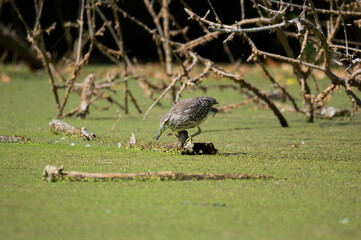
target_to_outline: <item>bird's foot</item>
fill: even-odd
[[[192,141],[192,137],[190,137],[184,142],[183,147],[183,148],[187,146],[189,144],[193,145],[191,144],[193,144]]]
[[[186,154],[190,155],[188,154],[194,155],[196,154],[193,149],[194,148],[194,144],[192,143],[192,139],[190,136],[185,142],[183,146],[182,153],[182,154]]]

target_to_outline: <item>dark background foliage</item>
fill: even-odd
[[[73,22],[77,19],[80,7],[80,1],[66,0],[54,0],[50,1],[45,1],[41,22],[43,28],[50,26],[53,22],[57,23],[56,28],[52,31],[50,35],[44,34],[46,49],[52,53],[53,57],[60,58],[66,52],[69,47],[65,38],[64,31],[69,31],[75,40],[77,36],[77,30],[74,28],[66,30],[62,27],[62,23],[70,21]],[[137,57],[140,61],[155,60],[157,57],[156,48],[154,42],[149,34],[140,27],[128,19],[121,18],[121,22],[125,47],[128,55]],[[232,24],[236,21],[241,19],[241,12],[240,1],[213,1],[213,5],[223,23],[228,24]],[[174,16],[180,26],[190,26],[187,34],[191,40],[202,35],[202,30],[197,23],[189,20],[181,1],[172,1],[170,5],[170,11]],[[151,28],[154,28],[153,20],[146,9],[142,0],[118,1],[119,6],[133,16],[144,23]],[[9,26],[22,38],[26,39],[26,33],[23,24],[20,22],[16,13],[9,3],[4,3],[1,10],[0,20],[4,25]],[[195,50],[203,56],[218,61],[228,61],[227,55],[224,51],[222,42],[227,37],[226,35]],[[19,1],[14,1],[22,13],[29,26],[33,26],[35,17],[34,1]],[[279,49],[279,43],[267,32],[265,33],[256,33],[259,35],[254,42],[265,50],[275,49]],[[245,59],[249,56],[250,51],[246,45],[242,47],[242,43],[240,39],[236,39],[228,44],[231,49],[235,59]],[[200,1],[185,1],[188,6],[196,13],[203,15],[211,8],[206,0]],[[247,17],[253,16],[257,16],[256,11],[252,6],[250,2],[245,1],[245,12]],[[115,45],[108,31],[103,37],[99,40],[109,46]],[[108,62],[99,52],[95,51],[91,60],[94,62]],[[103,9],[108,19],[112,19],[112,12],[108,9]],[[99,28],[102,21],[98,16],[99,21],[97,27]],[[5,50],[0,44],[0,51]],[[214,19],[213,13],[211,16]]]
[[[81,1],[67,0],[53,0],[44,2],[44,8],[41,19],[41,23],[44,29],[56,21],[56,28],[52,31],[50,35],[44,34],[46,49],[52,53],[52,57],[56,59],[61,59],[77,37],[77,29],[73,28],[67,30],[62,27],[65,22],[75,22],[79,14]],[[154,42],[149,34],[129,19],[121,18],[121,26],[123,34],[125,49],[128,55],[132,57],[136,57],[141,61],[152,61],[158,58]],[[173,0],[170,4],[169,8],[179,25],[183,27],[189,26],[187,34],[191,40],[202,35],[203,31],[196,22],[188,20],[188,16],[185,12],[183,2],[199,15],[203,16],[210,8],[207,0],[187,0],[179,1]],[[241,19],[241,10],[240,1],[211,1],[219,17],[224,24],[231,24]],[[152,18],[148,12],[142,0],[121,0],[116,3],[124,10],[153,29],[155,28]],[[26,37],[26,32],[15,11],[7,1],[3,1],[1,5],[0,14],[0,22],[14,31],[24,40]],[[223,41],[228,35],[224,35],[217,39],[195,49],[200,54],[205,57],[218,61],[229,61],[228,55],[224,52]],[[284,54],[283,49],[274,33],[266,31],[265,32],[253,33],[249,34],[257,46],[263,50],[281,54]],[[240,38],[235,38],[233,41],[227,42],[235,59],[242,59],[244,62],[250,54],[250,50],[248,44],[244,44]],[[30,27],[33,26],[35,19],[35,10],[33,1],[14,0]],[[245,18],[259,17],[256,10],[252,5],[251,1],[245,1]],[[353,25],[348,27],[348,38],[356,41],[361,40],[361,34],[358,28]],[[116,48],[115,44],[109,32],[110,31],[106,31],[103,37],[97,39],[108,46]],[[105,63],[110,62],[96,50],[92,55],[91,62],[101,62]],[[113,20],[113,14],[110,9],[102,8],[106,16],[109,20]],[[300,44],[295,40],[289,39],[294,48],[299,48]],[[70,33],[73,41],[67,42],[65,33]],[[316,7],[322,7],[325,1],[316,1]],[[99,28],[103,22],[97,15],[97,28]],[[295,10],[290,14],[299,15],[299,10]],[[338,38],[343,39],[342,31],[340,30]],[[12,54],[9,54],[6,60],[10,62]],[[213,13],[210,13],[209,18],[215,20]],[[0,54],[4,49],[0,41]],[[292,2],[302,4],[303,1],[294,1]],[[174,40],[183,41],[179,37]],[[328,17],[320,15],[321,21],[323,17]]]

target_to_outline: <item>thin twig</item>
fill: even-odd
[[[340,12],[336,10],[323,9],[315,8],[315,11],[318,13],[323,14],[327,14],[338,15]],[[361,12],[355,11],[341,11],[341,12],[344,16],[357,17],[361,17]],[[303,9],[304,8],[303,5],[295,4],[294,5],[292,2],[291,7],[299,9]],[[276,4],[280,4],[280,1],[278,0],[266,0],[268,1]],[[306,7],[307,11],[311,11],[312,10],[310,7]]]
[[[198,60],[195,54],[191,52],[189,52],[189,53],[193,60],[191,64],[187,67],[186,71],[183,71],[183,73],[177,73],[177,74],[172,80],[168,86],[157,99],[153,103],[149,108],[145,114],[143,118],[143,122],[144,121],[152,109],[157,103],[160,99],[164,97],[167,92],[173,87],[174,87],[176,83],[182,79],[182,77],[186,76],[188,72],[192,70],[196,64]]]
[[[50,66],[50,60],[46,51],[41,45],[38,41],[32,30],[29,27],[25,21],[20,11],[17,7],[14,2],[14,0],[10,1],[12,7],[14,8],[17,13],[19,18],[25,27],[26,28],[29,39],[30,42],[34,44],[35,48],[40,54],[43,65],[45,68],[50,77],[51,89],[53,93],[55,100],[57,109],[61,108],[60,107],[60,103],[54,76]]]
[[[121,118],[122,117],[120,113],[119,113],[118,117],[116,121],[113,125],[111,129],[110,128],[110,132],[114,132],[114,129],[116,125],[120,122]]]
[[[315,98],[314,103],[317,103],[324,100],[331,92],[335,90],[336,86],[337,85],[331,84],[329,85],[331,86],[329,86],[323,91]]]
[[[83,36],[84,16],[84,4],[85,6],[84,0],[82,0],[81,4],[80,19],[78,21],[79,27],[80,25],[79,29],[78,46],[76,62],[76,64],[79,64],[81,55],[82,44],[81,44]]]

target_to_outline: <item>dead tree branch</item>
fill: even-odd
[[[283,127],[288,125],[271,93],[256,87],[241,74],[237,74],[220,67],[209,58],[204,58],[196,51],[199,47],[224,36],[223,47],[234,69],[238,68],[237,62],[228,44],[238,38],[240,43],[252,50],[247,62],[255,62],[264,73],[274,88],[290,101],[292,111],[304,113],[308,122],[312,122],[315,114],[327,101],[336,88],[343,87],[353,107],[353,116],[361,105],[357,90],[361,92],[361,42],[353,39],[348,26],[354,24],[356,28],[360,22],[361,13],[355,10],[361,6],[357,1],[330,1],[321,3],[311,0],[304,1],[302,5],[292,1],[258,0],[251,0],[259,16],[247,17],[245,10],[245,1],[240,1],[241,12],[240,19],[234,19],[234,24],[223,23],[211,1],[208,1],[208,11],[202,16],[192,11],[185,1],[181,1],[189,20],[197,23],[203,35],[190,39],[187,33],[191,25],[181,26],[175,14],[173,14],[171,0],[143,0],[143,4],[152,20],[149,26],[123,10],[121,2],[112,0],[107,1],[81,0],[77,19],[72,22],[61,21],[64,28],[77,30],[77,38],[72,47],[74,55],[65,61],[67,66],[71,71],[64,74],[52,60],[51,53],[44,45],[44,35],[49,34],[56,26],[55,22],[45,29],[41,25],[44,0],[34,0],[35,17],[33,27],[29,27],[13,0],[9,1],[27,30],[27,39],[36,51],[45,69],[49,75],[51,88],[56,104],[58,118],[77,114],[81,118],[85,117],[90,105],[102,100],[109,102],[103,109],[109,109],[114,103],[128,114],[130,101],[140,114],[142,111],[132,90],[130,81],[135,80],[145,95],[153,100],[153,104],[147,110],[143,119],[147,117],[155,105],[160,104],[160,100],[169,94],[172,102],[178,101],[186,89],[200,89],[206,91],[211,87],[203,83],[211,73],[231,82],[234,90],[245,90],[249,97],[240,103],[260,102],[275,114]],[[130,59],[125,48],[121,26],[123,19],[129,20],[152,37],[162,68],[161,81],[154,81],[138,66],[135,58]],[[270,59],[285,62],[291,66],[299,85],[299,91],[305,107],[301,109],[297,104],[296,97],[286,90],[282,83],[276,81],[269,71],[267,65]],[[94,80],[101,78],[93,73],[92,81],[78,80],[83,68],[87,65],[92,54],[94,47],[118,66],[119,72],[108,74],[103,80]],[[269,51],[256,41],[257,34],[268,34],[276,38],[283,50],[279,51]],[[81,95],[81,103],[68,113],[63,113],[70,95],[75,93]],[[330,81],[325,91],[319,92],[316,72],[323,72]],[[122,102],[105,92],[116,93],[121,90]],[[101,38],[106,35],[110,36],[115,47],[108,44]],[[313,79],[314,87],[309,84],[309,78]],[[59,91],[65,91],[62,99]],[[222,83],[217,86],[228,86]]]
[[[309,6],[293,4],[292,1],[287,2],[268,0],[264,0],[262,4],[257,5],[268,13],[267,19],[263,16],[261,10],[259,9],[260,18],[256,21],[257,27],[242,27],[238,24],[228,25],[222,23],[216,19],[216,22],[208,20],[187,9],[185,9],[190,19],[207,25],[209,29],[218,33],[230,33],[232,38],[236,35],[246,40],[249,44],[252,50],[252,54],[249,58],[249,60],[259,61],[259,57],[268,57],[290,63],[294,67],[294,71],[299,81],[301,89],[301,94],[307,107],[306,109],[307,121],[313,122],[313,114],[314,108],[313,104],[323,99],[333,90],[335,86],[344,86],[354,106],[360,106],[360,100],[352,90],[351,87],[356,87],[361,90],[360,79],[352,76],[360,76],[351,71],[350,66],[356,62],[355,55],[349,55],[349,49],[345,17],[358,17],[360,14],[354,11],[349,11],[351,4],[346,12],[345,10],[346,6],[343,2],[341,6],[336,5],[337,10],[316,8],[312,0],[308,0]],[[256,33],[262,31],[275,31],[286,52],[287,56],[260,50],[246,33]],[[333,84],[317,97],[313,96],[307,82],[307,79],[313,70],[323,71]],[[296,57],[285,36],[286,31],[292,26],[298,31],[293,36],[302,39],[300,46],[300,52]],[[349,75],[345,77],[338,74],[333,70],[331,65],[332,61],[339,62],[335,57],[344,56],[351,65],[346,69]],[[339,50],[346,50],[345,54],[339,53],[335,54],[336,48],[331,42],[334,38],[340,25],[344,26],[343,27],[345,39],[344,41],[345,45],[340,45]],[[338,15],[335,25],[331,18],[328,38],[324,34],[318,14],[330,14],[331,16]],[[305,49],[310,39],[321,49],[313,62],[306,56]],[[285,14],[290,7],[297,8],[302,11],[298,17],[287,19]],[[311,15],[314,19],[315,24],[306,18],[306,14]],[[273,10],[275,2],[279,10]],[[269,74],[265,71],[266,75],[272,80]],[[323,59],[323,63],[319,64],[320,59]],[[297,108],[293,100],[293,105]],[[358,49],[353,50],[358,52]],[[213,34],[217,36],[220,34]]]

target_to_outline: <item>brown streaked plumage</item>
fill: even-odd
[[[179,132],[191,128],[198,127],[198,132],[190,137],[193,137],[201,133],[199,126],[203,121],[207,119],[208,114],[217,112],[217,109],[211,107],[219,103],[212,97],[205,96],[203,97],[195,97],[182,100],[172,106],[168,113],[163,116],[160,122],[160,128],[157,134],[156,141],[166,129],[170,128],[174,131]]]

